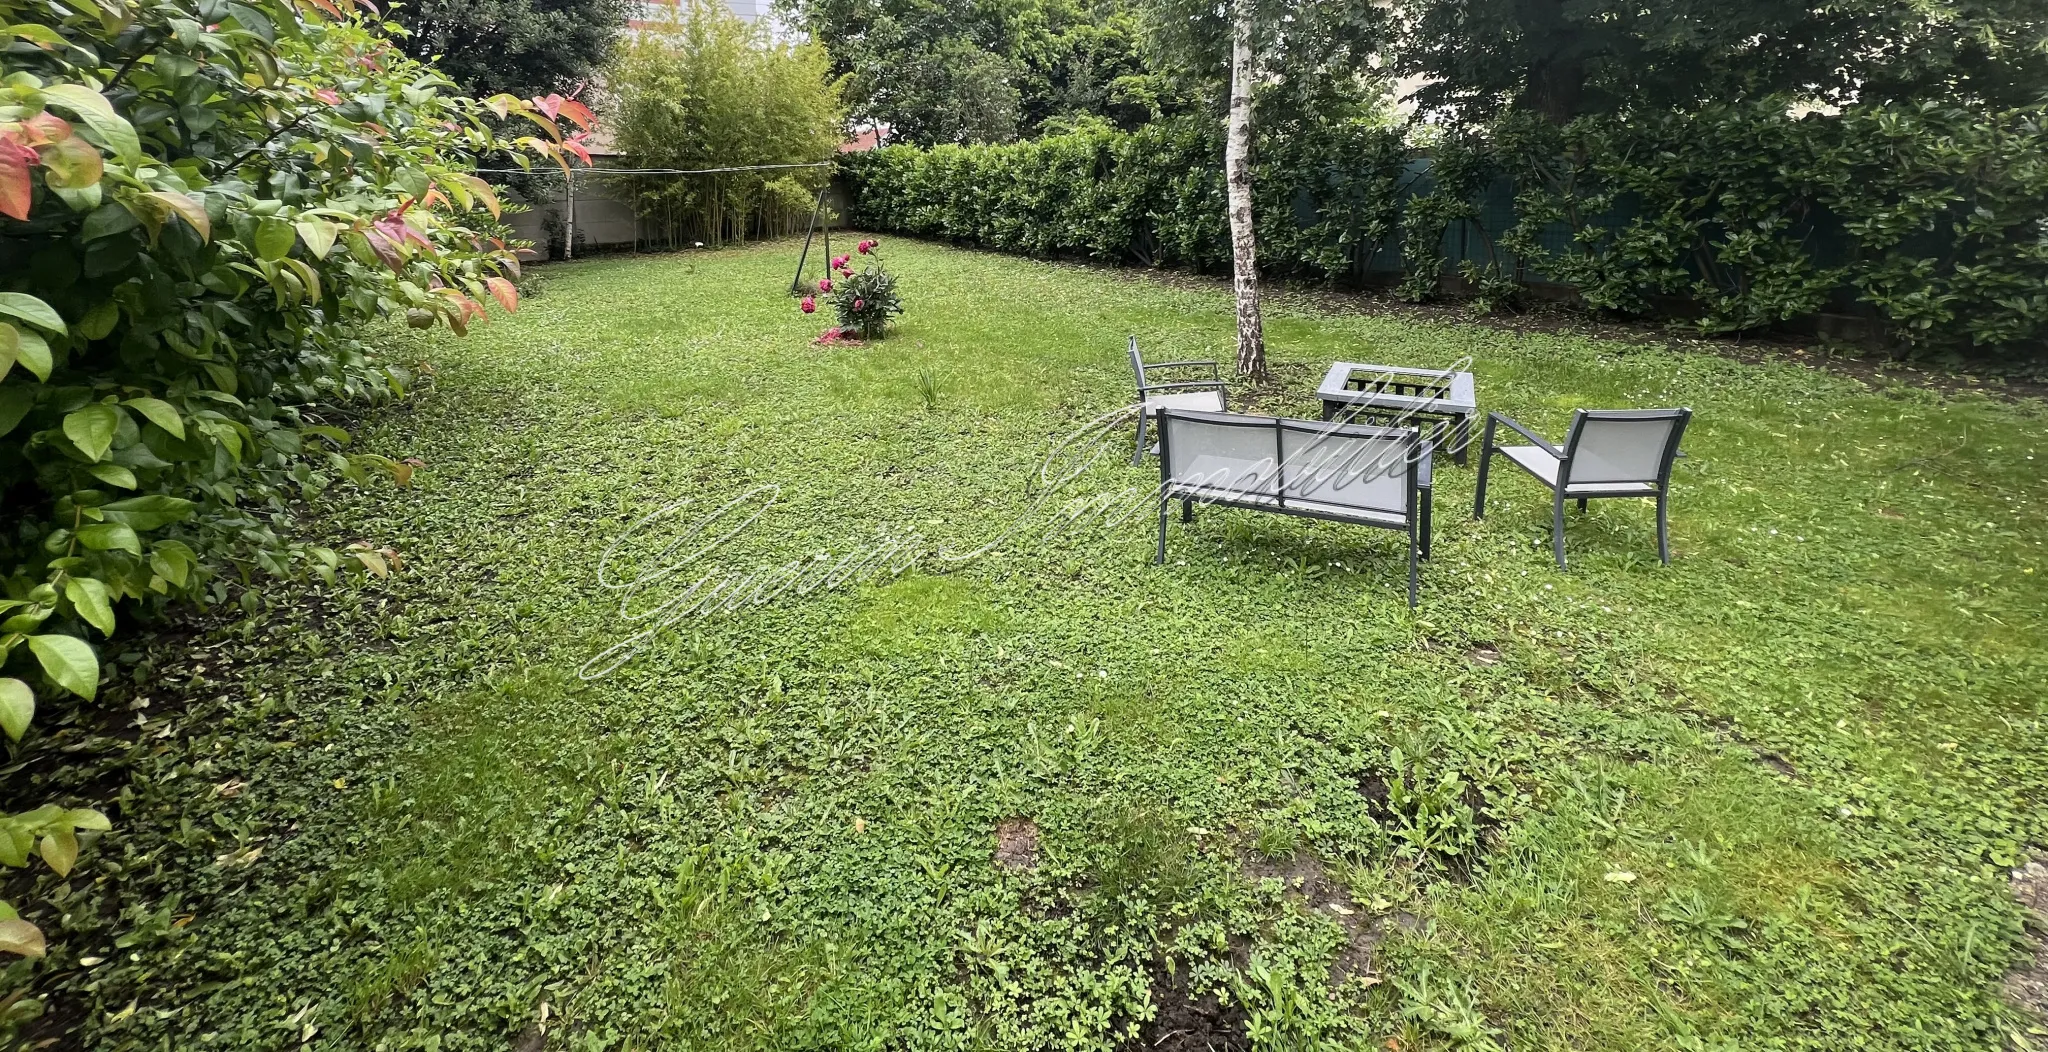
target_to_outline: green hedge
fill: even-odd
[[[1860,314],[1898,346],[1917,351],[1969,349],[2015,357],[2038,353],[2048,336],[2048,107],[1985,114],[1942,108],[1871,107],[1830,115],[1790,116],[1784,99],[1750,104],[1583,119],[1560,129],[1519,114],[1484,128],[1451,132],[1426,158],[1406,149],[1393,129],[1299,122],[1270,126],[1260,138],[1256,177],[1262,266],[1267,272],[1349,282],[1384,273],[1411,299],[1437,295],[1445,273],[1461,274],[1488,304],[1512,301],[1536,280],[1571,285],[1589,307],[1631,315],[1675,311],[1709,333],[1756,330],[1825,310]],[[1004,250],[1221,271],[1228,268],[1220,125],[1174,120],[1127,133],[1102,128],[999,146],[892,147],[848,160],[857,193],[853,219],[864,227],[937,237]]]
[[[1101,127],[1007,145],[892,147],[848,158],[857,187],[854,221],[870,228],[931,236],[1035,255],[1070,255],[1208,270],[1228,268],[1230,257],[1221,170],[1222,128],[1195,121],[1156,122],[1130,134]],[[1296,198],[1306,193],[1312,210],[1331,219],[1285,224],[1261,232],[1266,269],[1322,274],[1346,267],[1346,246],[1356,241],[1376,197],[1391,197],[1395,182],[1385,171],[1405,159],[1398,136],[1382,129],[1319,130],[1293,139],[1269,135],[1257,179],[1261,213],[1292,215]],[[1387,209],[1368,236],[1384,237],[1394,213]]]

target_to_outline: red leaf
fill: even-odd
[[[565,100],[560,94],[551,94],[543,97],[538,96],[530,100],[534,106],[547,116],[551,120],[557,117]]]
[[[24,141],[27,146],[37,147],[68,139],[74,135],[70,123],[50,112],[45,111],[23,122],[23,126],[27,134]]]
[[[330,89],[318,89],[313,94],[317,99],[331,106],[339,106],[343,104],[342,98],[334,91]]]
[[[493,297],[508,312],[514,312],[518,309],[519,297],[516,287],[508,280],[502,277],[493,276],[485,278],[485,284]]]
[[[0,213],[22,221],[28,220],[32,193],[29,168],[37,159],[36,153],[11,138],[0,138]]]
[[[373,229],[380,233],[395,245],[402,245],[409,241],[417,242],[421,246],[432,250],[432,244],[426,237],[401,218],[404,207],[373,223]]]
[[[591,130],[595,122],[594,115],[586,105],[579,101],[573,99],[563,100],[559,108],[560,114],[567,117],[585,131]]]
[[[385,265],[395,272],[402,270],[403,264],[394,244],[379,228],[379,225],[373,225],[364,235],[372,250]]]
[[[561,143],[562,149],[578,157],[587,166],[593,165],[592,155],[582,141],[587,133],[579,133]]]

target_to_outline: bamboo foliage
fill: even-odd
[[[827,55],[818,45],[775,43],[761,26],[744,22],[716,0],[683,0],[671,21],[650,27],[626,47],[607,78],[615,116],[615,144],[637,167],[691,170],[816,162],[831,159],[844,137],[840,85],[829,77]],[[808,218],[815,192],[830,176],[827,168],[682,176],[664,175],[617,176],[656,241],[717,243],[791,232]]]

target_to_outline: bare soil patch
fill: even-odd
[[[1184,972],[1170,972],[1162,963],[1154,963],[1148,995],[1156,1013],[1135,1036],[1124,1041],[1121,1052],[1248,1052],[1253,1047],[1248,1032],[1248,1018],[1242,1007],[1222,1001],[1214,992],[1193,995],[1187,986]]]
[[[1011,870],[1030,870],[1038,864],[1039,831],[1034,821],[1023,817],[1011,817],[1003,820],[997,824],[994,860],[997,866]]]
[[[1329,980],[1331,987],[1340,986],[1356,975],[1374,986],[1380,981],[1375,965],[1374,953],[1384,933],[1382,924],[1354,901],[1346,889],[1330,877],[1322,861],[1305,852],[1297,852],[1293,858],[1278,862],[1253,854],[1244,864],[1245,871],[1255,879],[1275,878],[1286,886],[1288,896],[1298,901],[1309,911],[1336,922],[1346,932],[1347,942],[1331,965]]]
[[[2036,859],[2011,872],[2012,893],[2030,913],[2028,926],[2034,936],[2031,959],[2023,963],[2008,974],[2004,984],[2007,996],[2013,1003],[2048,1021],[2048,860]]]

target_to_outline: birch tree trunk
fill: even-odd
[[[1229,224],[1233,253],[1237,329],[1237,365],[1239,374],[1263,379],[1266,370],[1252,206],[1251,163],[1254,73],[1251,0],[1234,0],[1230,100],[1225,158]]]

